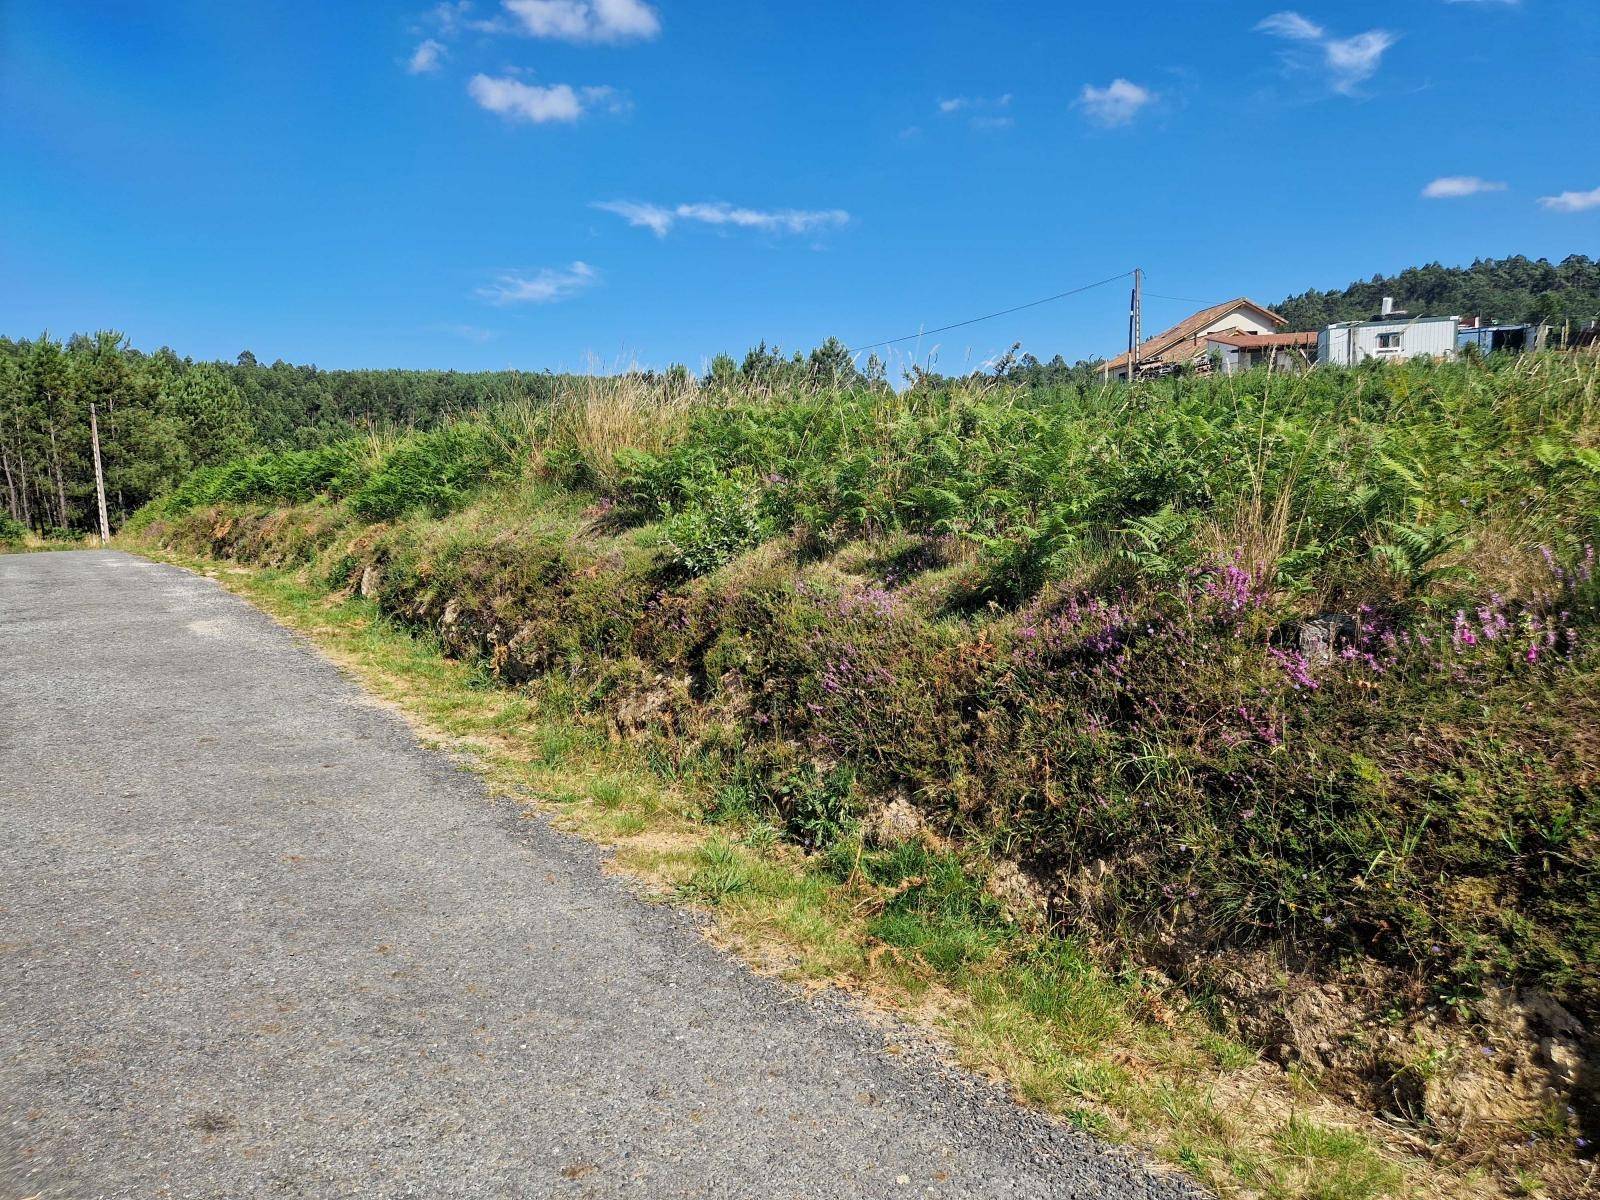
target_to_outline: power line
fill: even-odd
[[[1050,296],[996,312],[957,322],[931,330],[927,330],[853,348],[848,353],[853,354],[949,331],[1053,302],[1100,287],[1131,275],[1132,271],[1125,271],[1111,277]]]

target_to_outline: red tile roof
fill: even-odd
[[[1178,324],[1143,342],[1139,349],[1139,362],[1165,359],[1174,350],[1178,351],[1178,358],[1182,359],[1186,342],[1197,341],[1201,332],[1236,308],[1248,307],[1265,318],[1267,322],[1279,327],[1288,324],[1283,317],[1245,297],[1239,297],[1201,310]],[[1129,355],[1124,353],[1104,364],[1103,369],[1109,372],[1126,369]]]

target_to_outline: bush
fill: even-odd
[[[707,574],[769,538],[773,530],[771,522],[763,515],[760,489],[744,474],[704,482],[686,490],[676,509],[669,509],[660,530],[676,564],[689,575]]]
[[[173,516],[201,507],[223,503],[301,503],[319,494],[342,496],[357,488],[365,476],[360,443],[345,441],[318,449],[257,455],[194,471],[159,503],[162,512]]]
[[[439,516],[461,507],[475,492],[506,474],[512,460],[506,443],[480,424],[460,423],[406,440],[386,455],[349,499],[352,511],[364,520],[389,520],[415,509]]]

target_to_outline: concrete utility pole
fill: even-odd
[[[1128,367],[1128,379],[1131,384],[1136,377],[1138,365],[1138,353],[1142,340],[1142,269],[1136,268],[1133,272],[1134,282],[1130,301]]]
[[[110,535],[99,439],[98,434],[97,409],[95,404],[91,402],[91,423],[92,445],[100,529],[102,541],[109,541]]]

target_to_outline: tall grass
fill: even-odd
[[[534,439],[533,448],[538,457],[530,463],[550,470],[570,485],[614,494],[629,475],[630,455],[656,456],[667,452],[687,431],[690,414],[703,398],[695,377],[686,374],[654,376],[630,374],[567,376],[559,382],[543,437]]]

